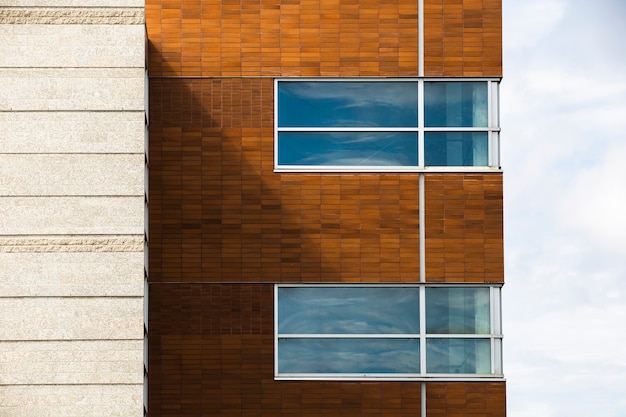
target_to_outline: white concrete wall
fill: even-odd
[[[144,234],[144,113],[144,0],[4,0],[0,13],[0,417],[41,416],[143,416]]]

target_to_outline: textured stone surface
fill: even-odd
[[[135,252],[105,252],[47,253],[0,253],[0,297],[57,296],[143,296],[144,288],[143,265],[144,257],[141,251]],[[84,244],[77,247],[88,249],[90,245]],[[3,243],[0,237],[0,246]]]
[[[0,417],[104,417],[139,417],[143,415],[144,253],[145,38],[143,0],[0,0]]]
[[[142,297],[130,298],[47,298],[0,298],[0,340],[9,341],[60,340],[85,339],[103,340],[112,339],[143,339],[143,301]]]
[[[144,110],[144,69],[77,69],[73,68],[61,69],[41,69],[23,68],[21,69],[0,69],[0,111],[57,110]]]
[[[144,153],[144,116],[143,111],[130,112],[0,112],[0,148],[2,152],[12,153]]]
[[[52,154],[43,154],[35,155],[31,154],[17,155],[12,154],[4,155],[0,154],[0,196],[90,196],[94,195],[143,196],[144,192],[143,176],[144,170],[144,155],[140,154],[135,155],[79,154],[64,155]]]
[[[120,417],[143,416],[143,388],[141,384],[132,385],[123,384],[121,385],[84,385],[0,386],[0,417]]]
[[[143,25],[68,25],[0,24],[0,56],[2,56],[1,67],[136,67],[143,68],[145,60],[144,31]]]
[[[61,341],[39,342],[0,342],[0,380],[5,384],[101,384],[142,383],[143,359],[143,340],[129,341]]]
[[[0,197],[0,235],[81,234],[127,234],[138,235],[144,233],[144,197]]]
[[[2,5],[9,7],[101,7],[105,6],[112,7],[144,8],[145,1],[141,0],[77,0],[3,0]]]
[[[0,9],[0,24],[42,24],[46,25],[67,24],[98,24],[121,25],[139,25],[145,23],[145,15],[143,10],[139,9],[117,8],[99,8],[10,8]]]
[[[65,253],[88,252],[141,252],[144,248],[144,239],[143,235],[130,236],[126,235],[117,236],[113,235],[105,235],[99,236],[95,235],[49,236],[44,235],[40,236],[31,235],[27,236],[13,236],[5,235],[0,237],[0,253]]]

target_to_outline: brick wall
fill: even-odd
[[[228,416],[232,415],[247,416],[365,416],[414,416],[419,415],[421,387],[419,383],[403,382],[273,381],[273,286],[269,284],[186,284],[177,286],[151,285],[151,303],[156,306],[151,309],[150,364],[150,401],[149,408],[151,416]]]
[[[503,203],[502,174],[447,174],[425,174],[426,266],[426,277],[428,282],[504,282],[503,242]]]
[[[150,45],[150,71],[152,75],[226,76],[418,76],[418,2],[413,0],[314,0],[304,1],[292,0],[192,1],[176,2],[148,0],[145,8]],[[425,76],[500,76],[502,72],[501,29],[501,0],[425,0]]]
[[[418,76],[417,1],[400,0],[291,0],[174,2],[149,0],[146,10],[150,52],[150,253],[149,416],[305,416],[334,415],[420,416],[420,382],[273,381],[273,282],[419,282],[419,182],[417,173],[305,173],[274,173],[273,76]],[[426,278],[434,282],[502,282],[502,174],[425,174]],[[425,75],[498,75],[500,71],[500,4],[487,1],[426,1]],[[504,417],[504,382],[427,384],[428,415]]]
[[[425,72],[425,76],[502,76],[502,22],[501,17],[502,11],[501,0],[424,0],[425,16],[424,24],[425,28]]]

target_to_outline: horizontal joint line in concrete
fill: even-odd
[[[85,238],[100,238],[123,237],[136,237],[143,236],[143,233],[128,233],[90,234],[81,234],[53,233],[44,233],[40,234],[32,233],[30,234],[0,234],[0,238],[24,238],[28,237],[33,238],[58,237]]]
[[[15,66],[8,67],[4,66],[0,66],[0,70],[22,70],[45,69],[53,69],[57,70],[70,69],[78,69],[82,70],[97,69],[145,69],[145,66],[122,66],[124,67],[116,66],[90,66],[86,67],[80,66],[81,67],[73,66],[31,66],[27,67]]]
[[[86,383],[82,384],[76,383],[70,383],[66,384],[62,383],[51,384],[31,383],[10,384],[4,383],[0,383],[0,386],[10,387],[25,386],[29,387],[36,386],[95,386],[95,387],[104,385],[109,386],[142,386],[144,383],[117,383],[104,382],[100,383]]]
[[[84,6],[76,5],[68,6],[64,6],[44,5],[46,6],[38,5],[34,5],[30,6],[26,5],[16,5],[14,6],[2,6],[3,9],[43,9],[41,8],[50,9],[132,9],[143,10],[146,8],[139,6],[108,6],[104,5],[92,6]]]
[[[74,299],[72,300],[81,299],[109,299],[113,298],[118,299],[142,299],[145,297],[142,295],[80,295],[76,296],[66,295],[58,295],[54,296],[50,295],[34,295],[12,296],[4,296],[0,295],[0,299],[65,299]]]
[[[109,338],[97,339],[18,339],[4,340],[0,340],[1,343],[23,343],[25,342],[34,343],[65,342],[114,342],[133,341],[131,342],[139,341],[143,341],[143,337],[141,338],[125,338],[113,339]]]
[[[118,198],[141,197],[145,197],[144,194],[115,195],[87,194],[64,195],[50,194],[38,194],[36,195],[0,195],[0,198],[48,198],[52,197],[61,198],[82,198],[86,197],[109,198]]]
[[[145,152],[110,152],[105,152],[0,152],[0,155],[64,155],[94,155],[98,156],[109,155],[145,155]]]
[[[67,109],[63,110],[51,109],[41,110],[35,109],[29,110],[17,109],[19,110],[7,109],[0,109],[0,113],[45,113],[49,114],[52,113],[145,113],[145,110],[135,110],[119,109],[115,110],[103,109],[97,109],[89,110],[91,109],[77,110]]]

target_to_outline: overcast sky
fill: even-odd
[[[626,417],[626,0],[504,0],[504,78],[502,86],[502,151],[505,185],[506,286],[504,290],[505,372],[508,383],[508,417]]]

